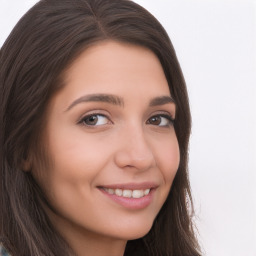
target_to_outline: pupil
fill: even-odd
[[[98,123],[97,122],[98,118],[95,116],[91,116],[88,118],[88,122],[90,125]]]
[[[161,121],[162,120],[158,117],[152,117],[151,119],[151,123],[157,125],[159,125]]]

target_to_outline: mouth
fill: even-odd
[[[153,200],[155,192],[158,186],[156,184],[150,183],[146,182],[148,183],[132,184],[119,184],[103,186],[98,187],[99,190],[105,195],[116,203],[128,209],[135,210],[143,209],[150,205]]]
[[[138,199],[148,195],[150,193],[151,189],[151,188],[144,189],[138,190],[139,189],[133,190],[127,189],[115,188],[117,189],[111,188],[103,188],[105,187],[101,188],[107,193],[111,195],[115,195],[119,197],[130,198],[134,198]]]

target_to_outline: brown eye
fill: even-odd
[[[150,124],[155,125],[160,125],[161,121],[161,117],[159,116],[153,116],[155,117],[151,117],[148,121]]]
[[[82,118],[82,120],[78,123],[81,123],[88,126],[98,126],[106,124],[109,122],[108,118],[106,116],[99,114],[94,114],[92,115],[86,116]]]
[[[167,127],[172,125],[174,121],[174,120],[171,116],[167,115],[155,115],[157,116],[152,116],[152,117],[148,119],[147,124],[159,126],[163,127]]]
[[[85,119],[84,118],[84,123],[86,123],[88,125],[96,125],[98,120],[98,118],[95,114],[94,116],[91,116]]]

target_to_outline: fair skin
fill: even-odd
[[[179,164],[179,148],[172,120],[175,116],[175,105],[171,97],[166,79],[158,58],[149,50],[143,47],[110,41],[105,41],[92,46],[85,50],[66,71],[64,77],[64,87],[52,98],[48,107],[45,128],[45,140],[47,147],[47,152],[52,164],[50,168],[43,170],[32,170],[33,174],[42,188],[55,211],[47,210],[48,215],[57,229],[71,246],[78,256],[92,255],[97,256],[119,256],[123,255],[127,241],[141,237],[148,233],[156,216],[167,198],[169,192]]]

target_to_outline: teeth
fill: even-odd
[[[131,198],[133,193],[132,190],[123,190],[122,196],[125,197]]]
[[[142,198],[140,197],[144,196],[144,194],[142,190],[134,190],[132,193],[132,197],[135,198]]]
[[[123,191],[120,189],[115,189],[115,194],[118,196],[122,196]]]
[[[109,189],[106,191],[110,194],[114,194],[115,193],[114,189]]]
[[[132,198],[141,198],[149,194],[150,190],[151,189],[139,190],[130,190],[124,189],[126,190],[118,189],[104,188],[105,191],[110,194],[114,194],[121,197]]]
[[[150,191],[150,189],[146,189],[145,191],[144,189],[144,195],[148,195]]]

